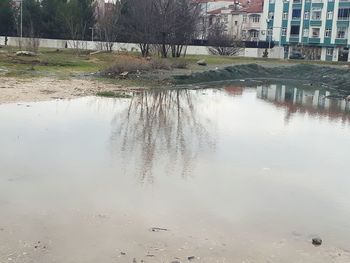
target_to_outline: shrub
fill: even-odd
[[[158,69],[171,70],[172,68],[172,66],[168,60],[164,59],[157,58],[155,59],[151,59],[149,62],[150,65],[153,70],[160,70]]]
[[[186,61],[184,60],[174,60],[172,63],[172,68],[185,69],[186,69],[188,65]]]

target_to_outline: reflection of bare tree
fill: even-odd
[[[214,140],[207,129],[208,123],[205,123],[198,114],[193,104],[194,99],[193,92],[186,90],[167,90],[165,91],[149,91],[136,94],[131,100],[127,111],[123,112],[121,116],[116,116],[115,122],[120,121],[117,125],[112,137],[113,141],[118,144],[125,160],[133,165],[139,166],[142,181],[147,180],[153,181],[153,169],[164,168],[169,174],[176,167],[184,177],[193,168],[194,162],[202,150],[211,149],[215,144]],[[153,167],[157,160],[157,167]]]

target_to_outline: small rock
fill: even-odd
[[[197,61],[197,65],[204,66],[208,65],[207,64],[205,60],[203,59]]]
[[[16,51],[16,56],[35,56],[37,55],[33,52],[27,51],[18,51],[17,53]]]
[[[180,261],[176,260],[175,261],[171,261],[171,263],[182,263]]]
[[[127,254],[124,252],[120,252],[120,254],[124,256],[125,255]]]
[[[313,238],[312,240],[312,244],[315,246],[320,246],[322,243],[322,239],[317,237],[318,238]]]
[[[188,259],[190,261],[195,259],[195,256],[189,256]]]
[[[128,77],[129,73],[130,72],[124,71],[126,72],[122,72],[120,75],[120,77],[124,79]]]

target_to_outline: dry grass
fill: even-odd
[[[119,55],[117,59],[113,64],[113,65],[109,67],[102,71],[103,75],[112,76],[116,76],[124,72],[127,72],[131,74],[146,72],[157,70],[170,70],[173,68],[173,64],[166,59],[154,58],[148,60],[144,58],[132,56],[124,55]]]

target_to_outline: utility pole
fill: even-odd
[[[21,0],[20,9],[20,48],[22,51],[22,46],[23,30],[23,0]]]
[[[89,27],[89,28],[92,32],[91,41],[94,42],[94,27]]]

